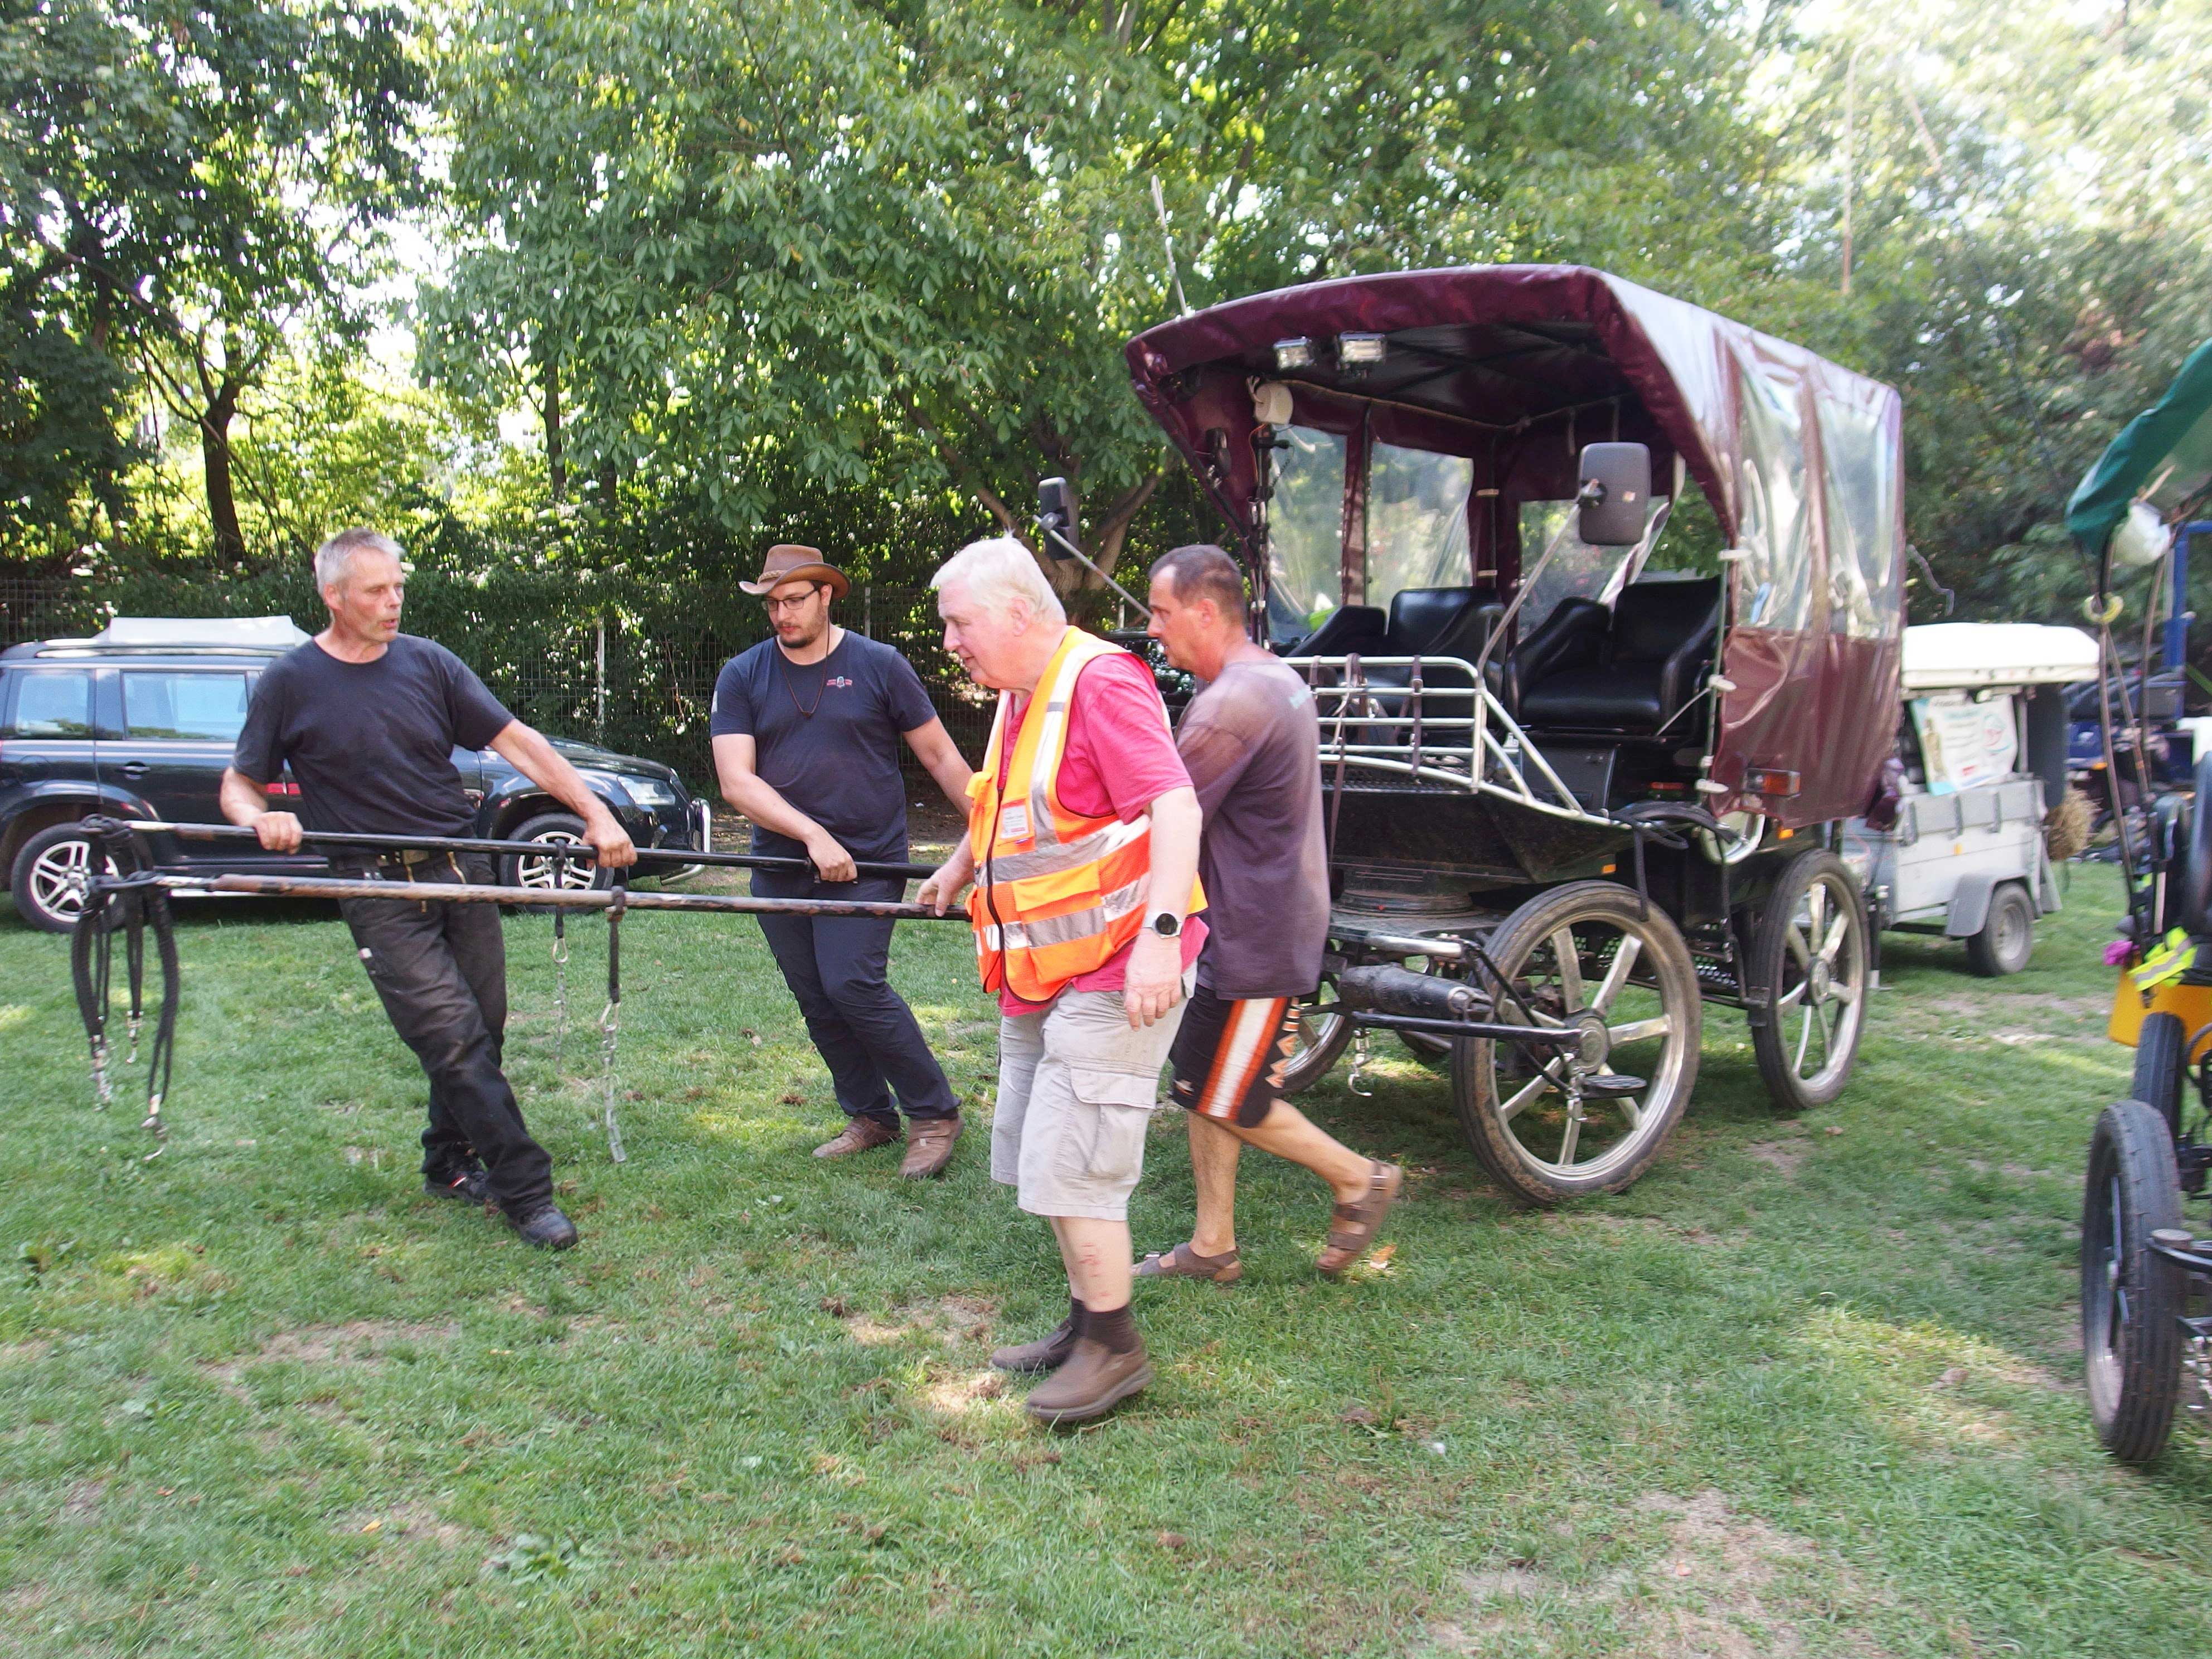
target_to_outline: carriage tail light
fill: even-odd
[[[1801,776],[1797,771],[1778,769],[1752,769],[1746,773],[1744,787],[1749,792],[1768,796],[1786,797],[1797,795],[1801,789]]]

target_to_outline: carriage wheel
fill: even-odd
[[[1871,956],[1864,903],[1856,880],[1838,856],[1822,848],[1798,854],[1784,869],[1759,920],[1752,951],[1753,983],[1767,988],[1771,997],[1765,1022],[1752,1026],[1757,1063],[1776,1108],[1792,1114],[1835,1100],[1849,1081],[1864,1022]]]
[[[1315,1014],[1304,1011],[1308,1005],[1336,1000],[1334,976],[1324,976],[1317,994],[1302,1000],[1297,1030],[1300,1045],[1297,1054],[1284,1066],[1281,1091],[1286,1096],[1302,1092],[1316,1084],[1333,1066],[1354,1035],[1351,1019],[1340,1014]]]
[[[2100,1116],[2092,1139],[2085,1189],[2081,1258],[2081,1315],[2086,1375],[2092,1415],[2100,1442],[2119,1461],[2136,1465],[2154,1461],[2169,1437],[2182,1377],[2179,1318],[2184,1297],[2184,1270],[2147,1252],[2154,1230],[2181,1226],[2181,1202],[2172,1139],[2158,1111],[2138,1100],[2111,1105]]]
[[[1454,1042],[1451,1071],[1455,1105],[1476,1157],[1511,1197],[1548,1206],[1579,1194],[1625,1189],[1649,1168],[1686,1103],[1698,1069],[1703,1010],[1692,958],[1673,921],[1615,883],[1583,881],[1560,887],[1523,905],[1490,938],[1488,954],[1516,995],[1500,999],[1495,1018],[1576,1030],[1577,1041],[1562,1048],[1540,1050],[1486,1038]]]
[[[2186,1068],[2184,1054],[2186,1036],[2181,1018],[2169,1012],[2157,1012],[2146,1016],[2138,1035],[2130,1097],[2149,1104],[2166,1121],[2170,1139],[2179,1139],[2183,1084]]]

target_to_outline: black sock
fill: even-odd
[[[1088,1339],[1100,1342],[1112,1353],[1123,1354],[1133,1352],[1140,1346],[1140,1339],[1134,1325],[1130,1305],[1125,1303],[1121,1307],[1109,1310],[1087,1310],[1084,1334]]]
[[[1085,1334],[1088,1312],[1085,1305],[1071,1293],[1070,1308],[1066,1327],[1075,1338],[1079,1339]]]

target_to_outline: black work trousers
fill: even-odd
[[[491,1197],[510,1215],[521,1219],[552,1199],[551,1159],[529,1133],[501,1065],[507,1003],[503,933],[496,905],[348,898],[340,905],[362,958],[397,1033],[417,1057],[429,1082],[428,1123],[422,1136],[425,1175],[449,1179],[482,1159]],[[456,884],[465,877],[450,856],[382,873],[393,879]]]
[[[908,1006],[887,983],[888,951],[896,923],[890,919],[761,915],[757,920],[804,1018],[811,1040],[830,1072],[836,1099],[848,1117],[870,1117],[896,1129],[900,1108],[916,1121],[955,1116],[957,1099]],[[897,902],[904,896],[904,883],[897,878],[877,878],[836,884],[818,882],[811,872],[755,872],[750,889],[757,896]]]

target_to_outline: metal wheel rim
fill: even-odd
[[[2128,1305],[2122,1265],[2126,1258],[2119,1176],[2115,1159],[2100,1159],[2099,1188],[2104,1196],[2104,1214],[2089,1218],[2094,1239],[2085,1238],[2085,1248],[2094,1252],[2082,1286],[2085,1376],[2094,1409],[2100,1417],[2108,1417],[2117,1409],[2121,1389]]]
[[[46,849],[33,860],[28,875],[33,901],[52,915],[73,919],[82,913],[91,861],[92,843],[80,840],[64,840]],[[113,860],[103,855],[103,872],[112,875],[118,872]]]
[[[1310,1012],[1303,1000],[1293,1007],[1297,1017],[1293,1025],[1300,1045],[1298,1050],[1285,1060],[1283,1068],[1285,1077],[1297,1078],[1301,1069],[1334,1042],[1347,1017],[1340,1014],[1317,1014]],[[1312,1000],[1317,1001],[1328,1000],[1334,993],[1334,981],[1325,976]]]
[[[1993,953],[2000,963],[2009,964],[2025,956],[2024,938],[2032,939],[2032,922],[2024,919],[2021,905],[2008,902],[2001,905],[1996,917],[1997,929]]]
[[[1867,952],[1863,928],[1853,927],[1855,907],[1847,880],[1831,870],[1816,874],[1784,921],[1784,987],[1778,988],[1772,1010],[1790,1060],[1791,1073],[1807,1090],[1815,1091],[1840,1079],[1850,1069],[1865,1006]],[[1808,1071],[1817,1050],[1818,1065]],[[1824,971],[1813,973],[1816,962]]]
[[[593,886],[597,866],[590,861],[518,854],[515,860],[515,885],[539,890],[585,890]],[[533,845],[582,847],[589,845],[583,836],[568,831],[556,830],[542,832],[529,838]]]
[[[1542,1072],[1525,1082],[1515,1079],[1510,1094],[1498,1076],[1498,1042],[1486,1040],[1475,1043],[1477,1063],[1485,1067],[1496,1115],[1516,1156],[1527,1167],[1554,1180],[1601,1183],[1620,1169],[1637,1163],[1671,1124],[1675,1095],[1684,1087],[1684,1073],[1697,1058],[1680,1009],[1665,1009],[1657,1016],[1607,1026],[1610,1048],[1630,1050],[1622,1060],[1640,1066],[1653,1038],[1664,1038],[1659,1064],[1650,1068],[1641,1093],[1583,1103],[1578,1114],[1571,1101],[1567,1121],[1558,1133],[1559,1154],[1551,1157],[1528,1145],[1517,1126],[1538,1102],[1565,1092]],[[1498,968],[1518,989],[1527,985],[1531,962],[1548,951],[1563,992],[1561,1013],[1531,1007],[1534,1024],[1564,1026],[1582,1012],[1607,1012],[1628,985],[1655,990],[1656,976],[1638,977],[1638,964],[1652,947],[1663,918],[1641,923],[1609,916],[1565,919],[1517,962],[1500,961]],[[1578,961],[1571,981],[1557,974],[1562,934],[1571,939],[1576,927],[1601,927],[1618,932],[1619,944],[1601,959],[1601,976],[1593,986],[1583,978]],[[1592,1158],[1577,1158],[1583,1124],[1608,1113],[1627,1117],[1630,1132]],[[1499,1018],[1519,1018],[1509,1006],[1500,1006]],[[1565,1063],[1561,1060],[1547,1070],[1556,1074]]]

